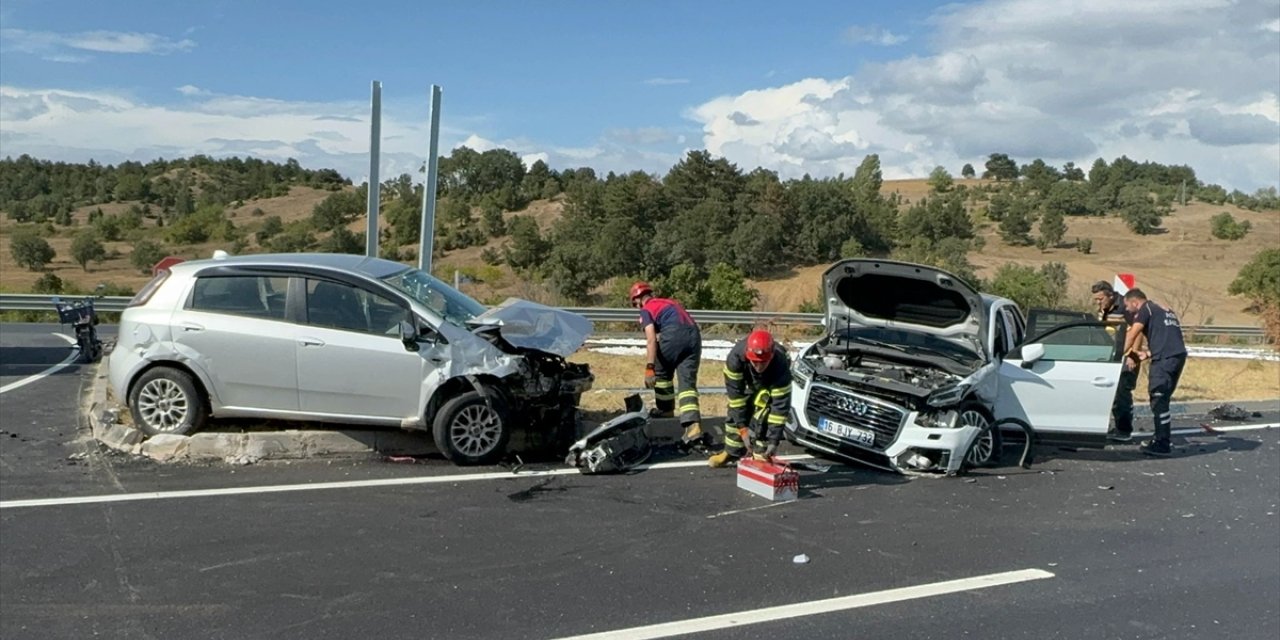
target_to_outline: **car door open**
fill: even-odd
[[[1115,338],[1102,323],[1095,322],[1078,322],[1057,327],[1035,338],[1009,353],[1000,365],[996,422],[1024,422],[1033,428],[1041,442],[1087,446],[1101,446],[1105,444],[1111,409],[1123,365]]]

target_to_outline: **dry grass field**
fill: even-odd
[[[1139,284],[1155,299],[1179,309],[1186,324],[1257,325],[1257,316],[1247,313],[1245,301],[1227,295],[1226,288],[1241,267],[1260,249],[1280,244],[1280,212],[1249,212],[1230,205],[1218,206],[1196,203],[1177,208],[1164,221],[1164,233],[1142,237],[1130,233],[1119,218],[1068,218],[1067,241],[1085,237],[1093,241],[1093,253],[1085,255],[1072,248],[1057,248],[1042,252],[1034,247],[1010,247],[1001,242],[995,225],[978,218],[978,228],[985,245],[970,257],[981,275],[988,276],[1005,261],[1034,266],[1050,261],[1065,262],[1071,275],[1071,297],[1084,301],[1089,283],[1100,279],[1111,280],[1116,272],[1135,273]],[[508,267],[487,267],[480,256],[486,248],[500,249],[506,239],[499,239],[482,246],[448,252],[435,263],[435,272],[448,280],[456,268],[479,278],[462,286],[467,293],[487,302],[515,295],[549,303],[561,303],[539,284],[521,281]],[[70,260],[70,243],[76,229],[60,229],[49,241],[58,254],[49,269],[62,280],[85,290],[104,280],[137,290],[149,277],[130,266],[128,242],[107,243],[107,250],[119,255],[85,271]],[[233,223],[252,234],[266,216],[279,216],[285,223],[305,218],[329,192],[296,186],[288,195],[249,202],[231,211]],[[795,268],[778,277],[750,283],[760,292],[759,310],[794,311],[804,302],[817,299],[819,278],[826,265]],[[9,220],[0,220],[0,291],[26,292],[40,275],[17,267],[10,256],[8,239],[15,225]],[[1243,240],[1232,242],[1211,238],[1209,218],[1223,210],[1254,225],[1251,233]],[[523,211],[506,215],[531,215],[545,231],[562,214],[563,199],[534,201]],[[916,202],[929,191],[926,180],[885,181],[883,191],[900,195],[906,202]],[[175,254],[190,258],[208,256],[226,242],[176,248]],[[112,203],[101,207],[107,214],[124,210],[128,204]],[[91,206],[76,211],[75,218],[83,226]],[[363,231],[364,220],[351,223],[352,230]],[[978,185],[982,180],[957,180],[957,184]],[[250,239],[248,251],[259,250]],[[259,208],[263,215],[252,215]]]

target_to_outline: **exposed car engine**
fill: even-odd
[[[880,353],[873,354],[867,349],[839,342],[834,344],[823,342],[816,345],[803,356],[806,365],[813,370],[815,379],[848,387],[898,403],[914,409],[934,391],[957,383],[962,377],[934,367],[920,364],[918,359],[904,353],[902,359],[890,358]]]

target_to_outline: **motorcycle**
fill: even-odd
[[[71,324],[74,330],[79,351],[79,360],[84,363],[95,363],[102,357],[103,345],[97,334],[96,326],[101,322],[94,308],[94,299],[102,297],[103,286],[99,284],[97,296],[87,296],[81,299],[64,302],[60,297],[54,297],[52,301],[59,315],[60,324]]]

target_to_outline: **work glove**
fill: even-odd
[[[778,447],[778,443],[774,442],[770,442],[764,450],[759,452],[753,452],[753,459],[764,462],[772,462]]]
[[[645,370],[644,383],[645,389],[654,389],[656,384],[656,372],[653,364],[648,364]]]

